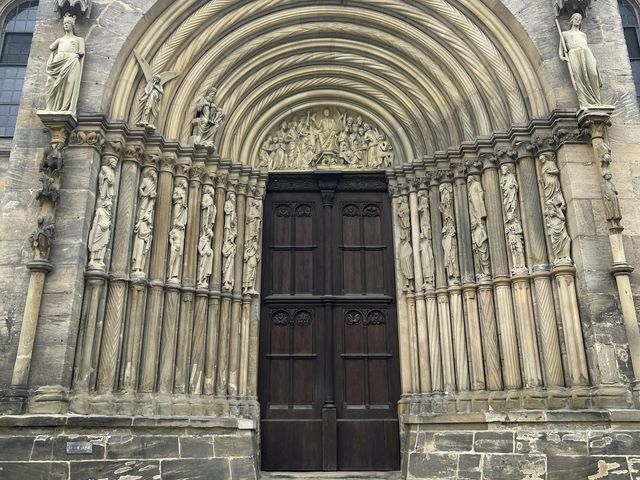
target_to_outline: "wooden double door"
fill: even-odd
[[[260,346],[259,398],[261,405],[261,446],[263,471],[379,471],[399,469],[400,461],[397,404],[400,394],[391,207],[383,175],[319,173],[299,176],[271,176],[265,205]]]

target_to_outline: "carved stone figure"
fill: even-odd
[[[406,230],[410,231],[411,226],[410,217],[410,209],[407,198],[406,196],[400,196],[398,206],[398,218],[399,226],[401,230]]]
[[[569,24],[570,28],[562,33],[559,51],[560,58],[567,62],[575,89],[579,100],[580,107],[584,108],[601,104],[601,90],[602,84],[596,60],[588,45],[587,35],[581,31],[581,26],[583,17],[580,13],[576,13],[571,16]]]
[[[63,168],[63,151],[65,147],[64,142],[57,142],[54,146],[50,146],[47,150],[41,166],[40,171],[45,173],[51,176],[62,172]]]
[[[115,180],[116,174],[115,169],[117,165],[117,159],[114,157],[109,157],[106,164],[102,166],[99,174],[98,193],[98,201],[103,201],[107,199],[113,200],[115,196]]]
[[[424,283],[424,288],[433,288],[435,284],[435,263],[432,244],[432,235],[430,214],[429,195],[427,190],[421,190],[418,194],[418,207],[420,227],[420,251],[423,275]]]
[[[198,288],[206,288],[208,285],[209,279],[212,273],[213,259],[213,249],[211,243],[214,233],[211,228],[205,228],[199,240],[198,247],[199,258],[198,275]]]
[[[196,109],[196,115],[193,123],[194,129],[193,133],[195,146],[210,148],[215,148],[214,137],[221,123],[225,119],[225,115],[220,107],[215,104],[215,96],[218,90],[214,87],[210,87],[203,98],[198,103]]]
[[[320,166],[324,167],[357,168],[385,168],[393,163],[393,147],[384,134],[369,122],[365,122],[361,115],[354,116],[347,111],[341,112],[326,107],[308,110],[304,114],[298,113],[282,121],[280,125],[274,129],[262,144],[259,153],[259,165],[270,165],[272,170],[292,169],[297,170],[314,168]]]
[[[88,18],[90,14],[91,8],[92,0],[55,0],[56,7],[60,13],[67,13],[73,11],[83,15]]]
[[[75,35],[75,25],[76,17],[66,13],[63,20],[64,35],[53,42],[49,47],[52,52],[47,64],[46,103],[46,110],[52,112],[61,112],[75,115],[80,87],[85,51],[85,40]]]
[[[560,177],[560,171],[557,165],[556,160],[555,153],[547,152],[540,155],[542,165],[541,169],[543,188],[545,196],[545,213],[546,223],[554,256],[554,262],[556,265],[567,264],[572,264],[570,252],[571,248],[571,240],[568,233],[566,225],[566,204],[564,196],[561,189]]]
[[[138,212],[139,210],[139,218],[145,217],[147,213],[150,213],[151,219],[153,215],[153,209],[155,202],[157,191],[157,171],[150,169],[145,171],[139,190],[139,194],[140,202]]]
[[[48,260],[50,251],[51,243],[54,236],[55,226],[54,224],[44,216],[39,216],[37,220],[38,227],[36,231],[30,236],[30,240],[34,255],[34,260]]]
[[[179,72],[169,71],[154,75],[150,65],[147,62],[139,53],[134,50],[134,55],[138,62],[144,74],[147,84],[145,88],[143,96],[139,99],[140,107],[140,118],[136,125],[152,131],[156,129],[155,123],[159,114],[161,101],[164,95],[164,85],[182,74]]]
[[[157,195],[157,174],[155,170],[151,169],[147,169],[143,175],[139,191],[139,202],[137,218],[134,228],[134,238],[132,256],[132,273],[135,275],[140,275],[144,272],[147,260],[147,256],[151,246],[153,227],[153,219],[156,195]]]
[[[106,250],[110,240],[112,219],[112,200],[108,197],[96,210],[92,228],[90,232],[88,240],[89,244],[90,260],[88,266],[90,268],[105,269],[104,259],[106,254]]]
[[[236,207],[236,197],[234,192],[228,192],[224,208],[225,217],[224,234],[224,239],[222,248],[223,264],[223,291],[230,292],[233,290],[235,282],[234,273],[235,256],[237,251],[236,240],[238,231]]]
[[[40,179],[42,186],[41,190],[37,191],[36,198],[42,206],[43,201],[47,200],[54,204],[54,205],[58,203],[60,196],[58,189],[54,186],[54,180],[46,174],[41,174]]]
[[[512,266],[514,274],[523,273],[526,269],[526,261],[524,251],[524,239],[519,206],[519,196],[518,198],[519,186],[515,174],[515,166],[511,164],[504,164],[501,168],[501,178],[500,183],[502,192],[505,215],[505,231],[509,248],[511,253]]]
[[[409,237],[409,232],[403,229],[400,232],[399,263],[400,269],[404,282],[403,287],[404,291],[409,292],[414,291],[414,279],[415,273],[414,269],[413,250]]]
[[[604,182],[603,182],[601,187],[605,208],[606,217],[611,228],[620,228],[620,223],[622,218],[617,189],[612,181],[612,174],[608,172],[603,175]]]
[[[176,179],[176,183],[172,197],[173,201],[172,227],[169,234],[170,252],[167,276],[169,280],[175,280],[179,278],[180,274],[180,268],[184,251],[185,232],[188,214],[187,195],[187,180],[181,177]]]
[[[474,255],[476,274],[479,280],[485,280],[491,277],[491,273],[488,238],[488,234],[486,224],[487,215],[484,191],[478,176],[472,175],[468,178],[468,190],[472,239],[472,243]]]
[[[564,12],[573,13],[577,11],[581,13],[583,16],[586,15],[587,11],[591,4],[591,0],[554,0],[554,6],[556,10],[556,15],[558,16]]]
[[[260,206],[260,201],[254,198],[249,198],[247,212],[246,237],[244,249],[244,258],[245,268],[243,278],[243,293],[247,295],[256,295],[255,284],[257,273],[257,267],[260,260],[259,242],[262,220],[262,216]]]
[[[213,227],[215,221],[217,210],[215,205],[214,194],[214,188],[210,185],[204,185],[203,190],[201,204],[201,215],[202,227],[201,227],[203,231]]]
[[[458,284],[460,279],[457,239],[457,232],[454,215],[453,204],[453,186],[449,183],[444,183],[439,186],[440,196],[440,211],[442,214],[442,220],[443,224],[442,231],[442,240],[446,271],[450,284]]]

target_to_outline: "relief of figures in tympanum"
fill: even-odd
[[[267,167],[271,170],[306,170],[318,168],[340,168],[383,169],[392,165],[394,160],[394,150],[385,132],[361,115],[345,110],[323,107],[296,113],[283,121],[271,131],[262,144],[260,151],[260,166]]]

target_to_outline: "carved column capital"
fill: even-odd
[[[462,164],[457,165],[453,166],[453,170],[454,180],[457,182],[461,180],[466,182],[466,178],[468,171],[466,166]]]
[[[495,154],[491,153],[482,153],[480,156],[480,161],[482,162],[482,166],[483,170],[493,169],[497,169],[498,162],[498,158]]]
[[[50,132],[51,136],[51,144],[54,145],[61,143],[66,144],[72,131],[76,128],[77,122],[74,116],[69,114],[62,114],[39,112],[37,113],[41,121]]]
[[[228,178],[228,173],[225,171],[219,171],[215,178],[215,187],[218,189],[224,189],[227,187],[229,176]]]
[[[118,140],[107,140],[104,145],[103,153],[102,151],[103,156],[115,157],[118,159],[120,159],[123,153],[124,148],[122,142]]]
[[[160,156],[159,163],[160,171],[169,173],[173,174],[176,170],[176,175],[187,176],[189,165],[181,164],[177,165],[177,156],[173,153],[165,153]]]
[[[191,166],[189,170],[189,180],[193,182],[203,182],[205,174],[205,169],[204,165],[198,165]]]
[[[74,130],[69,137],[69,147],[89,147],[94,149],[101,154],[106,144],[106,139],[102,132],[94,130],[86,130],[81,127]]]
[[[141,165],[143,160],[144,149],[142,145],[137,143],[129,143],[125,145],[123,152],[123,162],[132,162]]]
[[[143,161],[143,166],[146,168],[153,168],[157,170],[159,166],[160,160],[160,155],[155,152],[145,152],[142,157]]]
[[[506,163],[514,163],[517,161],[518,155],[517,151],[513,149],[506,147],[498,147],[495,151],[495,155],[499,164],[502,165]]]
[[[531,158],[535,156],[539,147],[527,140],[517,140],[513,142],[513,147],[516,153],[516,157],[518,161],[522,160],[526,158]]]
[[[595,106],[581,109],[578,113],[578,123],[580,127],[589,129],[592,139],[604,138],[604,135],[607,127],[611,125],[611,116],[615,110],[614,107],[606,106]]]

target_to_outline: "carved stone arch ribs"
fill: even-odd
[[[375,2],[364,5],[338,5],[340,22],[318,22],[319,6],[307,1],[289,5],[280,0],[268,4],[239,6],[233,9],[207,3],[187,14],[188,5],[175,5],[162,12],[163,25],[175,25],[173,32],[151,29],[140,38],[141,45],[152,45],[141,52],[150,63],[154,72],[185,71],[185,76],[167,84],[160,116],[161,131],[174,138],[186,139],[187,126],[194,117],[195,103],[212,84],[219,89],[219,101],[228,118],[221,124],[221,152],[236,158],[240,157],[232,147],[236,138],[253,138],[253,133],[262,116],[270,116],[265,107],[295,93],[288,87],[297,82],[300,89],[316,89],[301,83],[312,65],[324,69],[327,89],[334,88],[342,81],[341,87],[358,93],[361,97],[384,103],[410,134],[411,150],[421,153],[430,148],[447,148],[440,139],[455,144],[534,117],[544,117],[549,111],[543,92],[548,93],[548,81],[536,74],[537,59],[529,58],[520,43],[526,35],[491,36],[481,25],[511,25],[506,31],[519,29],[512,17],[501,18],[485,5],[465,6],[464,10],[443,0],[414,2],[410,6],[403,2]],[[124,118],[131,102],[131,85],[117,82],[111,114],[117,118]],[[279,90],[267,91],[244,105],[241,101],[267,84],[280,85]],[[134,78],[138,65],[132,60],[125,62],[121,78]],[[323,59],[332,54],[340,68],[332,69]],[[367,71],[363,81],[353,83],[359,73],[356,68]],[[330,52],[322,46],[325,39],[335,39]],[[230,36],[221,26],[237,25]],[[434,128],[426,145],[421,137]],[[312,39],[321,43],[318,48],[309,45]],[[199,42],[191,42],[197,31]],[[410,107],[414,98],[419,108]],[[425,78],[427,82],[416,82],[415,78]],[[287,20],[297,18],[294,26]],[[408,92],[398,96],[393,92]]]

